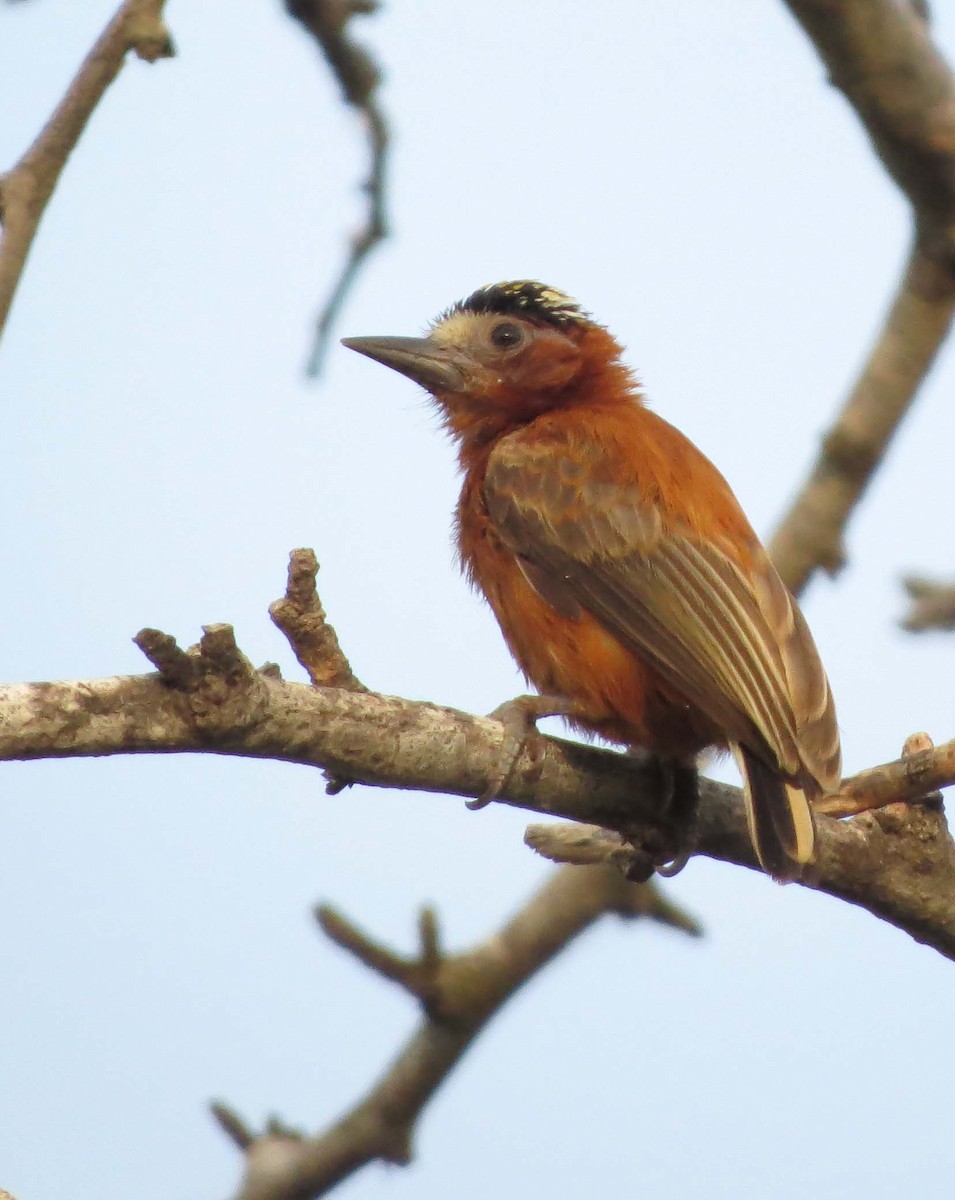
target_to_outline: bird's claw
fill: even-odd
[[[695,845],[696,818],[699,804],[699,774],[695,764],[658,755],[657,762],[661,785],[661,817],[665,827],[658,846],[643,848],[650,855],[655,873],[664,878],[672,878],[683,870],[692,855]]]
[[[655,873],[662,878],[672,878],[681,873],[688,863],[692,853],[692,847],[686,847],[669,862],[656,864]]]
[[[536,722],[544,717],[557,715],[566,716],[573,714],[573,704],[560,697],[541,695],[525,695],[514,698],[497,707],[489,716],[501,722],[504,729],[495,767],[489,774],[486,788],[479,797],[467,801],[466,806],[473,812],[485,807],[499,796],[509,781],[517,761],[524,750],[528,752],[538,772],[545,752],[545,738],[536,728]]]

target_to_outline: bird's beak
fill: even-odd
[[[342,344],[404,375],[433,393],[463,391],[466,386],[462,357],[459,352],[438,344],[429,338],[382,336],[380,337],[342,338]]]

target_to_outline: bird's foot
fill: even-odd
[[[541,764],[545,749],[545,738],[536,728],[536,722],[548,716],[573,716],[576,710],[573,702],[559,696],[549,695],[523,695],[515,698],[497,707],[489,716],[501,722],[504,730],[496,764],[489,774],[487,785],[481,796],[466,802],[469,810],[481,809],[498,797],[508,782],[518,759],[523,751],[527,750],[535,764]]]
[[[695,828],[699,799],[699,774],[696,766],[683,760],[658,756],[656,761],[661,780],[661,827],[657,836],[645,841],[640,848],[642,852],[637,868],[642,875],[644,869],[643,858],[652,863],[654,873],[669,879],[681,872],[689,860],[695,846]]]

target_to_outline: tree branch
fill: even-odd
[[[955,780],[955,740],[935,749],[925,733],[908,737],[901,760],[867,770],[843,782],[842,794],[816,807],[821,842],[815,863],[805,869],[800,884],[851,902],[906,930],[915,940],[931,945],[950,958],[955,957],[952,886],[955,882],[955,848],[942,813],[941,797],[935,789]],[[526,832],[525,842],[543,856],[560,863],[607,864],[627,873],[645,857],[624,837],[604,827],[573,825],[531,825]],[[725,797],[713,797],[701,809],[699,840],[712,848],[721,845],[724,816],[719,811]],[[725,852],[713,855],[753,866],[751,848],[747,845],[747,858],[741,858],[725,844]],[[825,814],[862,814],[853,821],[827,821]]]
[[[916,249],[910,260],[884,327],[856,384],[823,440],[817,462],[768,546],[770,554],[793,593],[800,593],[819,567],[834,575],[844,565],[843,530],[884,456],[892,438],[909,409],[950,328],[955,310],[955,287],[947,267]]]
[[[932,41],[929,25],[915,5],[905,0],[786,0],[787,6],[804,29],[828,69],[830,80],[844,95],[861,120],[882,163],[911,204],[919,229],[921,244],[951,264],[955,242],[950,220],[955,209],[955,83],[950,67]]]
[[[230,626],[208,626],[197,648],[171,651],[168,636],[145,632],[138,640],[165,674],[58,683],[17,684],[0,687],[0,760],[136,753],[211,752],[314,765],[361,784],[475,797],[481,794],[498,755],[502,726],[492,719],[373,693],[303,686],[254,670],[235,645]],[[934,808],[908,804],[840,821],[820,816],[819,858],[804,883],[856,903],[951,957],[955,957],[955,854],[942,815]],[[501,798],[509,805],[619,831],[638,843],[663,836],[657,770],[628,756],[549,738],[543,759],[523,753]],[[950,743],[849,779],[844,786],[849,796],[877,788],[877,803],[910,802],[955,781],[955,747]],[[704,780],[695,852],[755,868],[739,789]]]
[[[932,630],[950,631],[955,630],[955,584],[943,584],[917,577],[908,577],[903,580],[903,585],[912,602],[908,613],[901,623],[903,628],[911,632],[920,632]]]
[[[418,960],[407,959],[375,943],[345,919],[323,907],[318,916],[326,933],[378,974],[409,987],[408,967],[415,966],[428,980],[426,989],[419,981],[408,988],[422,1000],[425,1014],[419,1027],[367,1094],[324,1131],[308,1138],[266,1132],[246,1147],[246,1172],[236,1200],[297,1200],[324,1195],[347,1176],[375,1159],[401,1165],[411,1161],[414,1128],[421,1113],[458,1061],[502,1005],[571,941],[607,912],[627,918],[648,916],[697,936],[698,925],[666,902],[652,884],[629,884],[617,872],[599,867],[586,870],[567,868],[556,872],[500,931],[467,952],[446,957],[429,951],[427,933]],[[247,1132],[243,1123],[220,1104],[232,1137]]]
[[[0,178],[0,221],[3,227],[0,239],[0,336],[2,332],[32,243],[44,211],[67,160],[103,94],[117,76],[129,51],[148,62],[175,54],[172,41],[161,19],[164,0],[126,0],[90,51],[64,97],[32,145],[12,169]]]
[[[955,306],[955,78],[932,42],[926,21],[916,5],[889,0],[785,0],[828,66],[832,82],[842,91],[862,121],[881,160],[912,205],[915,236],[911,254],[883,328],[853,390],[823,441],[816,463],[768,549],[792,591],[799,593],[819,567],[835,574],[844,563],[843,531],[950,330]]]
[[[348,257],[316,323],[313,345],[306,369],[310,377],[319,376],[335,321],[361,269],[371,252],[388,234],[385,206],[385,170],[390,141],[388,125],[377,99],[380,71],[368,52],[350,37],[348,26],[353,16],[373,14],[378,8],[377,0],[284,0],[288,13],[308,30],[315,40],[341,87],[345,102],[360,111],[366,123],[370,157],[369,174],[363,186],[367,197],[366,221],[353,237]]]

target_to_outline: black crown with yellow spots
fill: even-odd
[[[456,305],[452,311],[481,315],[485,314],[534,318],[559,327],[571,324],[588,324],[590,319],[573,298],[554,288],[533,280],[515,280],[484,286]]]

